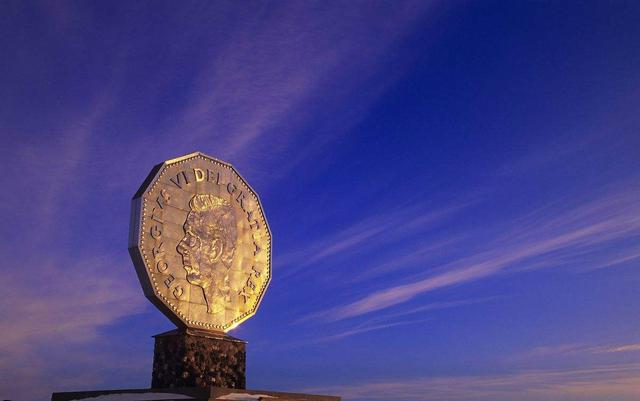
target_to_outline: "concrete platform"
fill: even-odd
[[[172,401],[182,400],[205,401],[341,401],[340,397],[331,396],[280,392],[260,390],[248,390],[217,387],[210,387],[206,388],[161,388],[117,390],[52,393],[51,401],[71,401],[75,400],[90,401]]]

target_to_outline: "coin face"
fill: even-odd
[[[198,152],[156,165],[133,198],[129,245],[129,250],[145,295],[178,326],[217,331],[228,331],[255,314],[271,278],[271,234],[258,196],[231,165]]]

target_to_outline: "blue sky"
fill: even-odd
[[[197,150],[233,163],[261,196],[273,234],[273,280],[257,315],[231,333],[248,341],[248,387],[342,395],[345,400],[425,401],[438,400],[631,400],[640,398],[640,274],[640,5],[636,2],[79,2],[4,1],[0,5],[0,148],[2,291],[0,306],[0,397],[15,400],[45,400],[55,391],[149,386],[154,335],[172,328],[171,323],[144,298],[126,250],[130,199],[153,164]]]

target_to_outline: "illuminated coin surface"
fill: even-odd
[[[129,245],[129,250],[145,295],[166,315],[179,326],[216,331],[228,331],[255,314],[271,278],[271,234],[258,196],[231,165],[201,153],[197,152],[156,165],[133,198]]]

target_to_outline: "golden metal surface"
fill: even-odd
[[[129,249],[145,295],[177,325],[216,331],[228,331],[255,314],[271,278],[271,235],[258,196],[231,165],[197,152],[186,156],[164,162],[153,169],[133,199]]]

